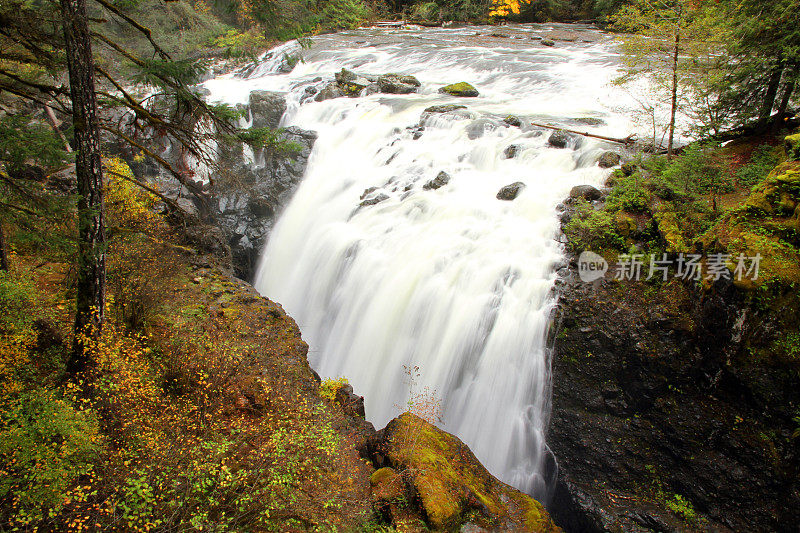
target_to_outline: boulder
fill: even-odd
[[[391,94],[409,94],[417,91],[421,84],[416,77],[412,76],[393,74],[386,74],[378,78],[377,83],[379,92]]]
[[[433,530],[460,531],[467,524],[467,531],[496,530],[500,523],[503,531],[553,533],[560,531],[541,504],[529,496],[497,480],[481,465],[468,447],[456,437],[439,429],[412,413],[406,413],[391,421],[379,434],[382,463],[370,480],[373,492],[380,500],[398,496],[399,489],[404,489],[407,505],[420,508],[428,526]],[[401,475],[409,481],[404,484]]]
[[[555,46],[555,42],[553,40],[547,39],[543,39],[540,41],[543,46],[546,46],[551,47]]]
[[[505,149],[503,153],[506,159],[510,159],[516,157],[517,153],[519,152],[520,146],[516,144],[511,144],[513,145],[510,145]]]
[[[522,120],[518,117],[514,115],[507,115],[503,120],[503,122],[511,126],[516,127],[521,127],[522,125]]]
[[[611,168],[616,166],[620,164],[620,156],[615,152],[611,151],[607,151],[601,155],[598,161],[598,165],[602,168]]]
[[[277,128],[283,115],[286,110],[286,102],[285,98],[282,94],[269,91],[257,90],[251,92],[249,96],[249,107],[252,118],[252,127],[257,128],[269,128],[273,129]]]
[[[548,140],[548,145],[558,148],[566,148],[571,138],[568,132],[564,130],[558,130],[553,132],[550,136]]]
[[[515,182],[505,186],[500,189],[495,197],[499,200],[509,201],[514,200],[525,187],[525,184],[522,182]]]
[[[439,89],[439,92],[459,97],[475,97],[479,96],[479,93],[475,87],[465,81],[445,86]]]
[[[441,171],[437,176],[437,177],[423,185],[423,190],[435,190],[447,184],[451,179],[450,175],[443,171]]]
[[[570,192],[569,197],[574,199],[578,198],[582,198],[588,201],[598,200],[603,197],[601,191],[594,187],[590,185],[579,185],[572,188]]]

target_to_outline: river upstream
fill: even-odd
[[[213,99],[235,104],[246,102],[250,91],[258,89],[287,92],[288,109],[281,123],[319,132],[303,182],[274,228],[254,282],[259,292],[281,303],[296,320],[310,346],[310,363],[324,377],[347,377],[357,393],[365,396],[367,418],[379,428],[406,408],[412,386],[417,393],[427,387],[440,400],[441,427],[461,437],[493,475],[546,501],[548,483],[555,471],[545,440],[550,398],[550,363],[546,337],[555,299],[556,270],[563,259],[556,208],[576,184],[601,184],[608,172],[597,166],[597,158],[613,145],[575,137],[565,149],[548,146],[549,131],[525,125],[531,121],[621,137],[632,132],[630,98],[609,83],[617,74],[618,57],[611,37],[586,26],[520,25],[503,27],[498,38],[493,28],[359,30],[317,37],[290,74],[277,72],[278,61],[267,60],[246,77],[227,76],[206,82]],[[422,83],[418,93],[405,95],[380,94],[300,103],[309,86],[331,79],[342,67],[364,74],[414,74]],[[466,80],[481,92],[478,98],[457,98],[437,92],[443,85]],[[466,104],[467,111],[426,115],[418,129],[423,111],[431,105]],[[516,181],[526,186],[514,201],[497,200],[498,189]],[[545,47],[539,38],[550,31],[569,32],[572,40]],[[422,187],[444,170],[451,180],[437,190]],[[511,113],[523,119],[523,127],[509,127],[502,119]],[[510,145],[518,145],[514,158],[503,154]],[[418,366],[418,376],[410,384],[407,373]]]

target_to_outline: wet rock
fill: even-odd
[[[479,93],[475,87],[465,81],[445,86],[439,89],[439,92],[448,94],[452,96],[463,97],[475,97],[479,96]]]
[[[269,128],[273,129],[277,128],[283,115],[286,110],[286,102],[285,98],[282,94],[269,91],[257,90],[251,92],[249,96],[249,109],[252,116],[252,127],[257,128]]]
[[[466,131],[469,139],[474,140],[484,136],[487,132],[495,130],[498,126],[498,123],[488,118],[483,118],[476,120],[467,126]]]
[[[516,144],[511,144],[513,145],[510,145],[505,149],[503,153],[506,159],[510,159],[516,157],[516,156],[520,149],[520,146]]]
[[[331,82],[324,87],[318,92],[314,98],[315,102],[321,102],[327,100],[342,97],[346,95],[340,88],[337,83]]]
[[[422,84],[413,76],[393,74],[386,74],[378,78],[377,83],[378,90],[383,93],[394,94],[407,94],[415,92]]]
[[[616,166],[620,164],[620,156],[615,152],[611,151],[607,151],[601,155],[598,161],[598,165],[602,168],[611,168]]]
[[[551,47],[555,46],[555,42],[553,40],[547,39],[543,39],[540,41],[543,46]]]
[[[493,32],[489,34],[490,37],[499,38],[510,38],[510,35],[508,34],[503,33],[499,32]]]
[[[363,193],[361,195],[359,200],[363,200],[368,196],[379,189],[378,187],[370,187],[366,189],[365,189]]]
[[[445,104],[443,105],[437,105],[431,106],[425,109],[423,113],[437,114],[446,113],[462,109],[467,109],[466,105],[450,104]]]
[[[581,198],[585,199],[589,201],[599,200],[602,196],[602,192],[596,188],[590,185],[578,185],[571,189],[569,197],[574,199],[577,198]]]
[[[550,136],[548,140],[548,145],[558,148],[566,148],[571,138],[570,134],[564,130],[558,130],[553,132]]]
[[[381,193],[373,197],[369,198],[362,201],[359,205],[363,207],[375,205],[390,198],[386,193]]]
[[[496,198],[499,200],[509,201],[514,200],[525,187],[525,184],[522,182],[517,182],[510,184],[503,187],[497,192]]]
[[[522,125],[522,120],[518,117],[514,115],[507,115],[503,120],[503,122],[511,126],[516,127],[521,127]]]
[[[437,177],[423,185],[423,190],[435,190],[449,183],[451,176],[442,170],[437,176]]]
[[[290,126],[282,134],[282,138],[298,147],[298,151],[290,153],[274,153],[266,149],[257,150],[257,157],[263,160],[263,165],[251,165],[244,159],[242,145],[237,143],[224,144],[220,146],[220,157],[224,157],[225,165],[214,178],[210,193],[214,210],[214,222],[221,230],[230,248],[235,272],[238,277],[247,280],[251,279],[261,251],[274,224],[276,216],[289,201],[301,180],[317,133]]]

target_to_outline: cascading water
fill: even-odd
[[[547,26],[507,26],[510,39],[485,38],[490,29],[473,27],[456,30],[360,30],[315,38],[303,61],[287,74],[280,73],[273,53],[269,69],[256,69],[247,77],[228,76],[207,82],[213,98],[233,103],[246,101],[249,92],[256,89],[285,91],[290,104],[282,123],[318,131],[319,135],[303,182],[272,233],[254,284],[260,292],[281,303],[298,323],[310,346],[311,365],[324,377],[346,376],[357,392],[365,396],[367,417],[379,428],[399,413],[409,394],[404,367],[419,366],[419,385],[430,387],[441,400],[442,427],[462,438],[490,471],[508,483],[540,497],[545,497],[547,451],[544,437],[549,409],[549,358],[545,337],[554,300],[555,267],[562,259],[556,207],[575,184],[599,184],[606,173],[595,164],[604,146],[588,139],[575,139],[565,150],[548,146],[549,130],[508,126],[501,119],[510,113],[540,123],[548,122],[622,136],[633,128],[627,118],[602,103],[621,99],[606,83],[616,75],[615,54],[607,38],[595,30],[570,28],[571,32],[589,40],[546,48],[533,38]],[[374,94],[362,97],[301,102],[309,86],[331,78],[343,67],[371,75],[390,72],[416,75],[423,84],[417,95]],[[482,96],[464,100],[437,93],[442,85],[466,80],[477,87]],[[498,189],[518,180],[527,185],[513,202],[496,199]],[[420,116],[428,106],[449,103],[467,105],[466,111]],[[422,187],[444,170],[452,178],[438,190]],[[601,126],[577,126],[584,118],[599,118]],[[516,144],[516,156],[508,159],[503,151]]]

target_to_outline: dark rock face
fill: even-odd
[[[589,201],[599,200],[602,196],[602,193],[596,188],[590,185],[580,185],[572,188],[570,192],[570,198],[583,198]]]
[[[754,356],[750,348],[771,343],[767,331],[786,331],[800,307],[795,298],[781,313],[755,309],[733,285],[721,279],[707,291],[675,279],[653,292],[644,281],[615,281],[613,264],[604,278],[591,284],[580,283],[574,267],[561,274],[553,366],[553,408],[547,441],[559,463],[559,478],[549,510],[566,532],[757,531],[795,531],[800,519],[800,462],[791,411],[800,401],[800,393],[790,373]]]
[[[286,129],[283,135],[286,140],[298,145],[300,151],[290,154],[274,154],[265,149],[259,150],[255,153],[256,164],[245,163],[242,145],[223,147],[222,152],[224,171],[215,179],[211,194],[216,207],[215,223],[220,227],[227,238],[231,248],[235,273],[239,277],[246,280],[252,279],[259,256],[277,216],[292,196],[302,177],[316,137],[316,133],[293,127]]]
[[[517,182],[510,184],[503,187],[497,192],[496,198],[499,200],[509,201],[514,200],[525,187],[525,184],[522,182]]]
[[[428,190],[434,190],[439,188],[447,184],[451,179],[450,175],[443,171],[441,171],[437,176],[437,177],[423,185],[423,189]]]
[[[286,101],[284,96],[280,93],[258,90],[250,93],[249,100],[249,109],[253,120],[252,127],[257,128],[277,128],[283,115],[286,110]]]
[[[611,151],[607,151],[600,157],[598,161],[598,165],[602,168],[611,168],[620,164],[620,158],[619,154]]]
[[[558,130],[551,134],[548,140],[548,145],[558,148],[566,148],[571,138],[568,132],[562,130]]]

